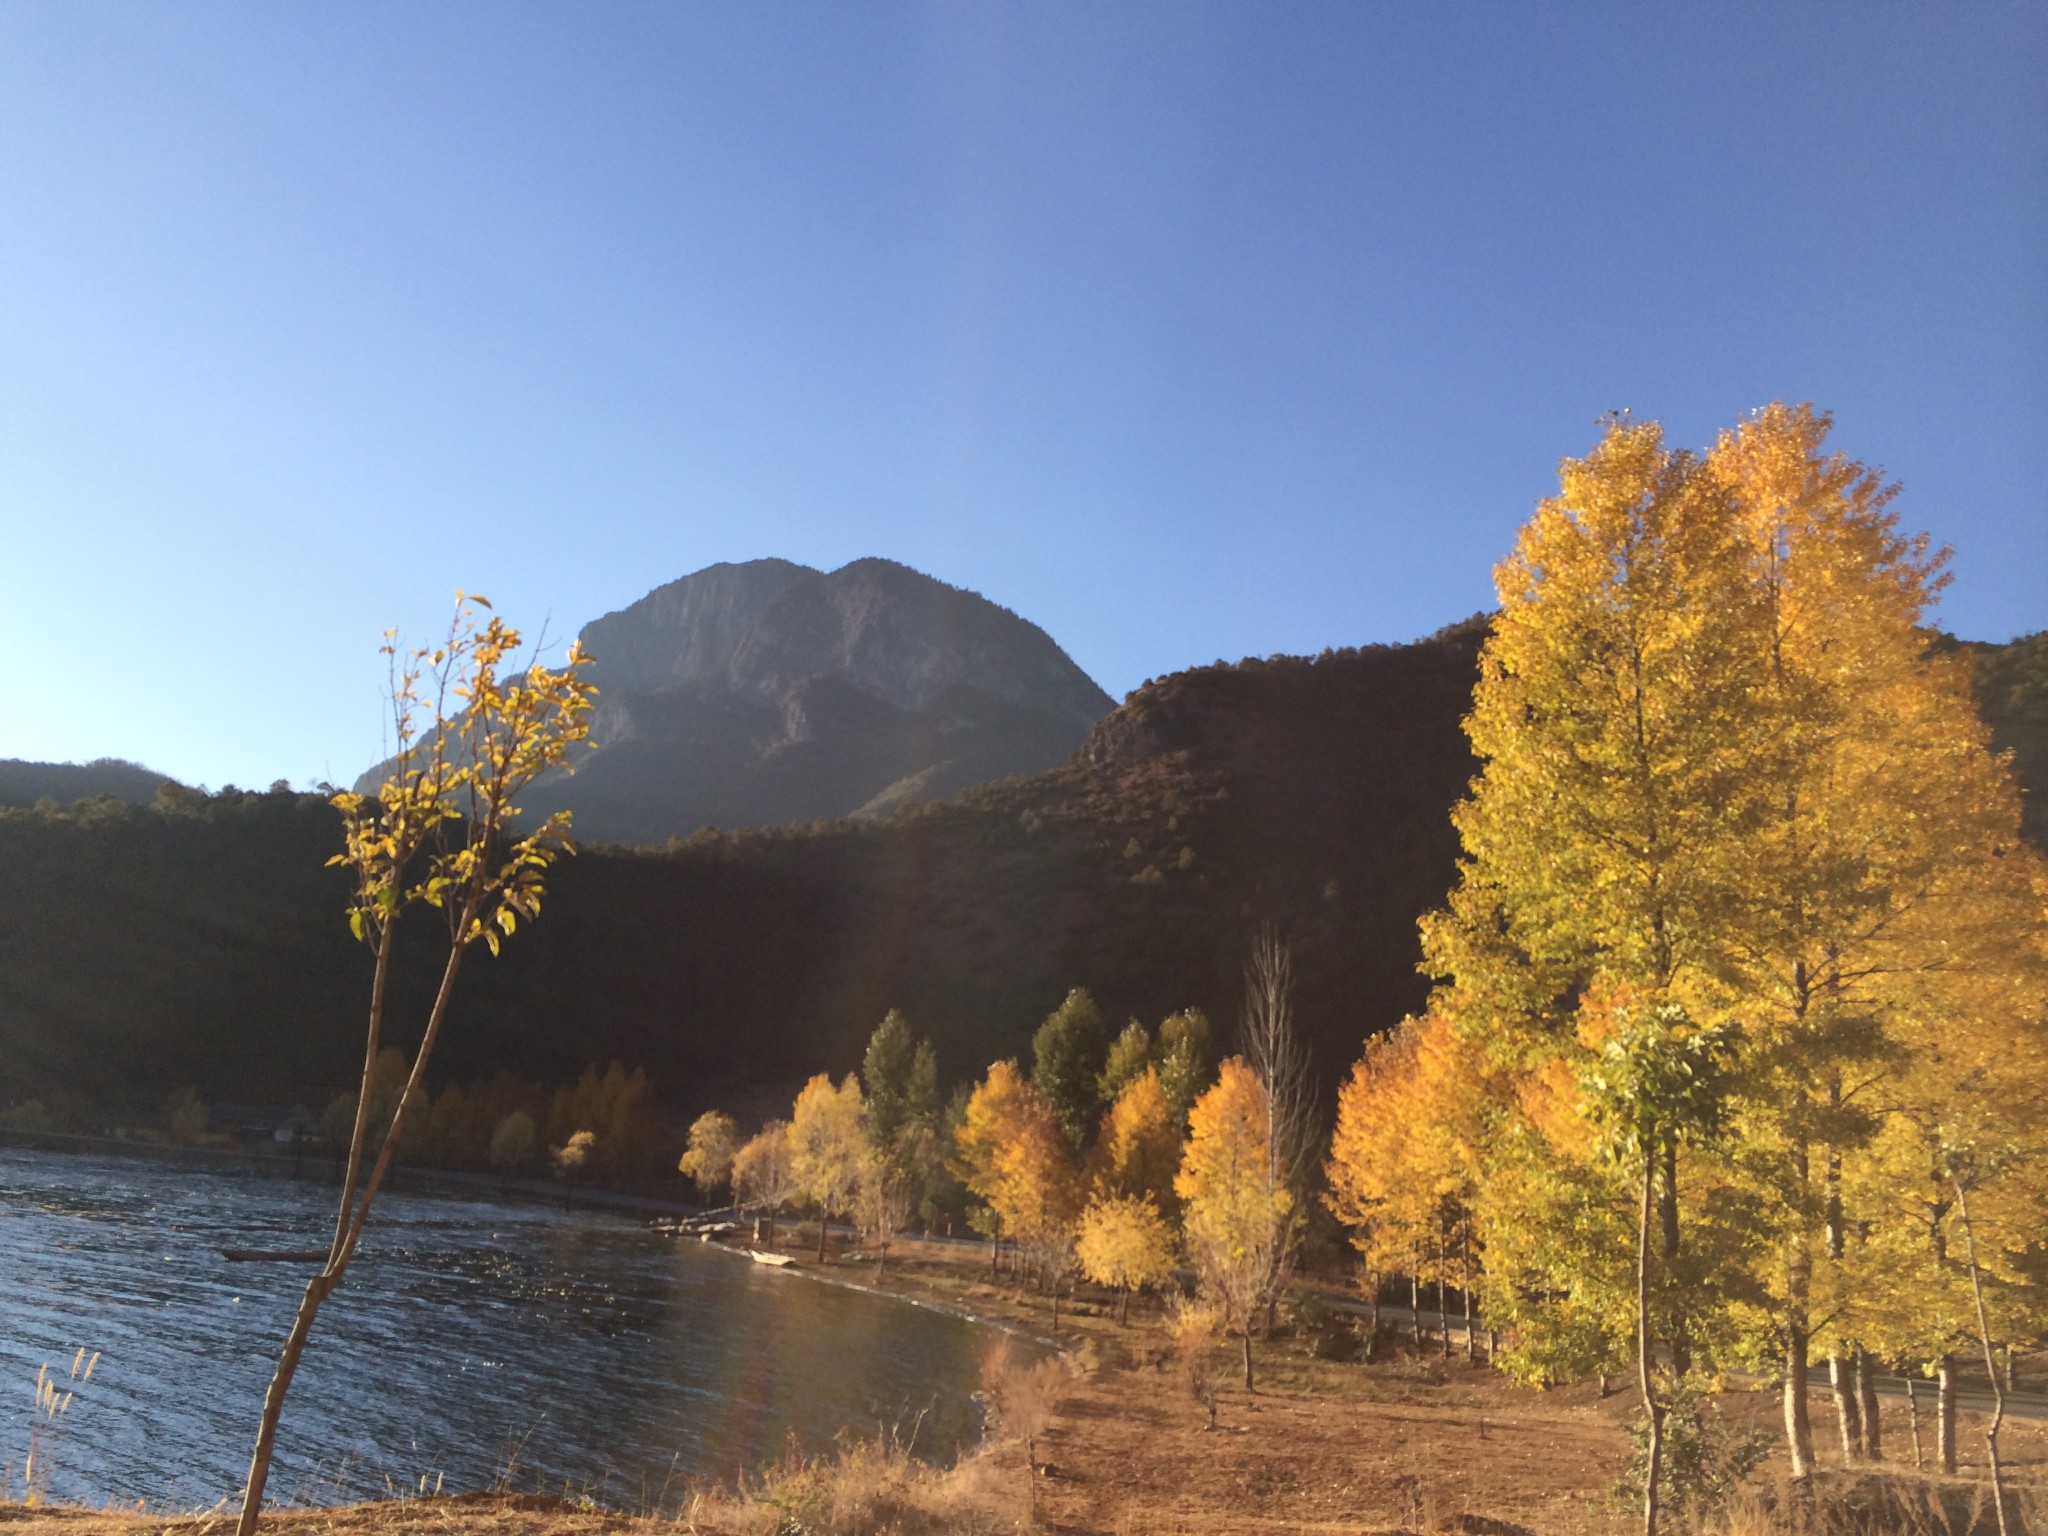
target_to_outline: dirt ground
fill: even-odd
[[[1254,1395],[1234,1387],[1220,1392],[1215,1430],[1177,1364],[1098,1373],[1075,1384],[1044,1439],[1046,1524],[1057,1532],[1131,1536],[1184,1532],[1305,1532],[1453,1528],[1459,1515],[1481,1515],[1549,1531],[1582,1525],[1587,1501],[1614,1479],[1626,1447],[1614,1418],[1587,1405],[1514,1392],[1481,1366],[1345,1368],[1287,1359]],[[1346,1368],[1357,1375],[1350,1383],[1332,1379]]]
[[[1257,1391],[1242,1390],[1235,1349],[1216,1351],[1205,1370],[1217,1387],[1214,1428],[1185,1363],[1170,1350],[1156,1308],[1134,1308],[1128,1327],[1118,1326],[1105,1298],[1065,1308],[1059,1336],[1075,1372],[1037,1440],[1039,1528],[1065,1536],[1248,1536],[1252,1533],[1446,1532],[1454,1536],[1622,1536],[1640,1517],[1608,1497],[1625,1464],[1632,1395],[1619,1389],[1603,1398],[1595,1382],[1543,1393],[1514,1385],[1480,1362],[1403,1353],[1370,1364],[1313,1359],[1301,1342],[1285,1336],[1257,1346]],[[326,1510],[274,1511],[264,1524],[281,1536],[580,1536],[689,1529],[674,1522],[538,1499],[476,1495]],[[1045,1299],[963,1251],[900,1249],[890,1258],[886,1288],[1041,1335],[1052,1323]],[[180,1517],[0,1505],[0,1536],[228,1536],[232,1512]],[[2048,1493],[2048,1423],[2008,1422],[2002,1441],[2009,1478],[2031,1502]],[[1981,1418],[1963,1415],[1959,1477],[1925,1482],[1968,1511],[1983,1488]],[[1886,1399],[1883,1424],[1889,1465],[1910,1479],[1914,1458],[1905,1402]],[[1722,1400],[1728,1419],[1776,1429],[1776,1393],[1735,1391]],[[1002,1485],[1028,1486],[1021,1447],[1005,1444],[992,1452]],[[1833,1467],[1831,1400],[1816,1392],[1813,1422],[1824,1465]],[[823,1278],[865,1285],[873,1264],[836,1256]],[[1931,1412],[1922,1422],[1928,1456],[1933,1454]]]
[[[1616,1536],[1639,1529],[1640,1512],[1609,1497],[1626,1461],[1632,1398],[1618,1391],[1603,1400],[1595,1383],[1541,1393],[1509,1384],[1481,1364],[1403,1359],[1370,1367],[1326,1365],[1276,1347],[1256,1395],[1229,1388],[1220,1395],[1215,1431],[1175,1364],[1098,1372],[1074,1384],[1042,1442],[1045,1526],[1066,1536],[1175,1536],[1179,1533],[1361,1532],[1393,1529],[1503,1535],[1509,1525],[1553,1536]],[[1979,1418],[1964,1415],[1964,1457],[1954,1480],[1914,1473],[1904,1402],[1883,1404],[1893,1476],[1946,1494],[1950,1506],[1990,1516]],[[2048,1425],[2009,1421],[2001,1438],[2008,1483],[2033,1500],[2048,1488]],[[1728,1419],[1777,1430],[1779,1405],[1775,1391],[1737,1391],[1722,1399]],[[1869,1473],[1848,1473],[1823,1441],[1824,1482],[1832,1486]],[[1768,1488],[1788,1470],[1779,1460],[1761,1475]],[[1833,1430],[1816,1400],[1816,1437]]]

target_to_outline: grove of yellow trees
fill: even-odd
[[[1500,602],[1467,729],[1482,770],[1454,815],[1465,853],[1446,908],[1424,919],[1425,968],[1439,979],[1430,1016],[1371,1046],[1344,1089],[1329,1169],[1333,1205],[1371,1266],[1416,1273],[1431,1231],[1469,1221],[1489,1322],[1510,1327],[1509,1365],[1539,1379],[1635,1363],[1650,1429],[1645,1524],[1658,1516],[1656,1462],[1670,1377],[1742,1367],[1779,1376],[1795,1476],[1813,1468],[1808,1364],[1831,1360],[1846,1454],[1877,1456],[1875,1416],[1864,1411],[1873,1356],[1950,1380],[1955,1353],[2038,1331],[2040,1236],[2048,1224],[2048,1094],[2042,1070],[2048,1021],[2047,876],[2020,834],[2011,767],[1991,751],[1959,659],[1937,652],[1924,625],[1944,557],[1900,532],[1881,476],[1825,449],[1829,420],[1808,407],[1770,406],[1746,419],[1701,456],[1668,448],[1657,426],[1615,419],[1590,455],[1563,463],[1559,495],[1540,504],[1496,574]]]
[[[1670,447],[1658,426],[1617,418],[1536,509],[1495,573],[1499,600],[1466,728],[1480,770],[1452,817],[1464,851],[1444,907],[1421,920],[1424,968],[1437,982],[1426,1013],[1371,1041],[1339,1092],[1322,1202],[1352,1234],[1369,1296],[1404,1278],[1420,1345],[1424,1285],[1463,1293],[1466,1350],[1476,1352],[1475,1297],[1503,1368],[1540,1383],[1631,1369],[1643,1405],[1644,1528],[1654,1536],[1670,1478],[1668,1422],[1734,1369],[1776,1379],[1794,1477],[1816,1466],[1811,1374],[1825,1366],[1844,1457],[1883,1455],[1873,1376],[1882,1367],[1926,1376],[1937,1392],[1940,1461],[1953,1468],[1959,1362],[1980,1360],[2003,1404],[1996,1354],[2048,1331],[2048,864],[2020,836],[2019,790],[1975,709],[1966,661],[1926,627],[1947,556],[1899,530],[1893,486],[1827,447],[1826,415],[1778,403],[1748,416],[1700,454]],[[1168,1281],[1177,1252],[1251,1364],[1254,1332],[1273,1312],[1304,1229],[1316,1110],[1290,1012],[1290,954],[1270,929],[1253,944],[1240,1050],[1211,1074],[1208,1021],[1192,1012],[1109,1038],[1089,994],[1074,990],[1035,1035],[1031,1070],[1000,1060],[938,1116],[935,1063],[893,1014],[869,1048],[867,1109],[857,1080],[812,1079],[792,1118],[733,1154],[739,1200],[861,1210],[864,1228],[892,1230],[906,1206],[872,1170],[890,1159],[932,1212],[943,1181],[999,1261],[1007,1239],[1057,1298],[1071,1268],[1124,1293]],[[2002,1511],[1995,1413],[1986,1437]]]

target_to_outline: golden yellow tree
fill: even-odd
[[[1270,1161],[1272,1131],[1265,1092],[1257,1075],[1240,1056],[1224,1061],[1215,1084],[1196,1101],[1190,1112],[1190,1130],[1175,1188],[1184,1206],[1183,1230],[1187,1252],[1203,1287],[1241,1337],[1245,1388],[1253,1391],[1251,1332],[1281,1273],[1288,1222],[1294,1200],[1287,1169],[1276,1180]]]
[[[1076,1242],[1077,1258],[1083,1273],[1094,1283],[1121,1291],[1118,1325],[1126,1324],[1131,1294],[1144,1287],[1163,1283],[1173,1274],[1174,1246],[1172,1229],[1149,1196],[1096,1195],[1081,1216]]]
[[[1939,1382],[1939,1454],[1944,1470],[1953,1470],[1956,1456],[1955,1353],[1970,1346],[1984,1358],[1996,1401],[1985,1435],[2001,1529],[2009,1522],[1998,1439],[2007,1402],[1993,1351],[2040,1338],[2048,1299],[2040,1282],[2041,1232],[2048,1229],[2048,921],[2048,868],[2033,850],[2017,845],[1991,868],[1975,870],[1970,902],[1950,931],[1955,948],[1985,962],[1921,978],[1920,1005],[1898,1031],[1902,1063],[1878,1089],[1876,1136],[1845,1168],[1845,1203],[1857,1213],[1855,1339],[1858,1346],[1926,1363]],[[1865,1406],[1865,1454],[1876,1457],[1873,1392]]]
[[[874,1145],[871,1135],[858,1150],[855,1169],[852,1211],[864,1241],[874,1244],[877,1254],[876,1284],[885,1281],[887,1260],[894,1239],[908,1223],[915,1204],[910,1173],[898,1159]]]
[[[767,1244],[772,1247],[775,1240],[775,1216],[781,1207],[800,1196],[800,1188],[793,1172],[789,1122],[774,1119],[735,1152],[730,1176],[735,1202],[741,1209],[767,1213],[769,1224]]]
[[[1048,1101],[1028,1082],[1015,1102],[1013,1117],[995,1158],[995,1184],[988,1198],[1006,1230],[1016,1237],[1052,1301],[1052,1329],[1057,1334],[1060,1300],[1074,1261],[1074,1241],[1086,1191],[1063,1120]]]
[[[574,1084],[564,1086],[553,1095],[545,1124],[545,1138],[551,1146],[562,1146],[580,1134],[586,1137],[581,1154],[572,1160],[574,1169],[591,1176],[620,1176],[652,1171],[661,1148],[662,1132],[651,1086],[643,1069],[612,1062],[602,1072],[588,1067]]]
[[[1392,1033],[1371,1040],[1339,1092],[1337,1121],[1325,1173],[1330,1185],[1325,1204],[1350,1231],[1363,1263],[1365,1289],[1375,1300],[1375,1332],[1378,1291],[1386,1276],[1407,1273],[1418,1348],[1421,1323],[1421,1284],[1435,1243],[1441,1284],[1448,1233],[1470,1243],[1475,1199],[1480,1186],[1488,1101],[1497,1075],[1477,1047],[1442,1016],[1405,1020]],[[1469,1301],[1472,1281],[1468,1266],[1461,1265],[1460,1278]]]
[[[1026,1084],[1014,1061],[996,1061],[969,1095],[947,1153],[949,1169],[969,1192],[982,1202],[972,1217],[990,1238],[992,1272],[997,1265],[1006,1231],[989,1195],[996,1182],[996,1153],[1016,1112],[1016,1101]]]
[[[1815,1318],[1824,1318],[1845,1453],[1873,1454],[1876,1420],[1862,1413],[1856,1379],[1868,1390],[1867,1343],[1889,1328],[1860,1255],[1874,1213],[1853,1208],[1854,1166],[1879,1127],[1891,1080],[1914,1061],[1917,1027],[1960,973],[1997,974],[2016,962],[2001,932],[1970,916],[2009,854],[2018,857],[2018,804],[2007,768],[1991,755],[1960,658],[1931,654],[1921,620],[1943,583],[1943,555],[1901,532],[1890,506],[1896,492],[1874,470],[1825,449],[1830,419],[1806,406],[1771,405],[1721,436],[1707,463],[1734,503],[1750,549],[1750,582],[1769,620],[1758,658],[1757,714],[1772,730],[1751,766],[1752,827],[1737,847],[1739,904],[1724,927],[1730,961],[1721,1007],[1745,1020],[1759,1077],[1737,1122],[1749,1187],[1773,1222],[1774,1260],[1760,1272],[1782,1348],[1787,1438],[1797,1476],[1814,1465],[1804,1386]]]
[[[1148,1067],[1126,1082],[1105,1115],[1092,1160],[1092,1182],[1099,1195],[1151,1199],[1157,1211],[1170,1222],[1178,1218],[1179,1202],[1173,1188],[1183,1152],[1179,1121],[1168,1101],[1155,1068]]]
[[[824,1262],[830,1218],[853,1212],[861,1187],[861,1171],[866,1150],[865,1103],[859,1079],[850,1072],[836,1089],[827,1074],[814,1075],[796,1098],[788,1130],[791,1173],[796,1189],[819,1210],[818,1262]]]
[[[1489,1255],[1600,1280],[1595,1317],[1617,1312],[1620,1188],[1586,1203],[1552,1198],[1618,1121],[1592,1076],[1616,1026],[1683,1016],[1668,1045],[1739,1022],[1744,1034],[1719,1137],[1670,1121],[1651,1171],[1659,1240],[1652,1290],[1657,1332],[1680,1372],[1701,1348],[1730,1359],[1767,1341],[1782,1363],[1787,1436],[1797,1477],[1812,1469],[1806,1363],[1818,1317],[1843,1368],[1886,1327],[1861,1254],[1877,1215],[1851,1207],[1889,1089],[1917,1051],[1911,1020],[1935,1007],[1949,976],[2016,964],[1968,913],[2017,842],[2017,813],[2007,770],[1988,753],[1962,671],[1930,651],[1918,623],[1940,580],[1938,557],[1899,533],[1880,477],[1824,449],[1828,420],[1804,407],[1771,406],[1723,437],[1704,461],[1668,451],[1654,429],[1616,422],[1592,456],[1564,464],[1560,498],[1541,505],[1498,575],[1503,608],[1485,652],[1469,730],[1485,768],[1456,816],[1467,854],[1447,909],[1424,923],[1429,969],[1446,980],[1434,1003],[1516,1075],[1491,1141]],[[1838,1393],[1846,1446],[1868,1450],[1848,1386]],[[1496,1198],[1512,1172],[1524,1181],[1513,1205]]]
[[[1768,730],[1751,709],[1763,610],[1746,583],[1748,554],[1728,491],[1689,455],[1666,449],[1658,426],[1615,421],[1590,456],[1561,465],[1561,495],[1540,504],[1495,576],[1502,607],[1485,647],[1467,731],[1483,770],[1453,817],[1466,851],[1448,909],[1423,923],[1430,970],[1448,980],[1442,1007],[1502,1052],[1539,1058],[1572,1036],[1577,991],[1596,974],[1660,994],[1722,969],[1721,923],[1734,900],[1733,846],[1746,832],[1753,801],[1740,792]]]
[[[1061,1286],[1073,1258],[1075,1231],[1085,1200],[1085,1190],[1062,1119],[1032,1083],[1024,1080],[1012,1061],[996,1062],[971,1096],[956,1140],[955,1159],[964,1184],[994,1213],[999,1231],[1017,1240],[1029,1255],[1042,1283],[1050,1286],[1056,1330]]]
[[[722,1111],[712,1110],[701,1113],[688,1129],[686,1149],[678,1163],[678,1169],[695,1183],[701,1195],[708,1198],[716,1189],[731,1182],[734,1159],[742,1144],[736,1122]]]
[[[308,1283],[266,1395],[238,1525],[238,1536],[254,1536],[283,1404],[321,1304],[343,1280],[394,1155],[424,1094],[424,1079],[464,958],[478,941],[496,955],[502,939],[539,915],[547,866],[567,845],[568,815],[560,812],[521,834],[515,797],[541,775],[564,765],[571,748],[586,738],[593,688],[577,674],[588,659],[574,643],[560,669],[516,661],[523,637],[494,615],[485,599],[460,595],[448,635],[438,646],[402,651],[392,633],[384,640],[396,758],[376,797],[347,792],[333,797],[344,821],[344,852],[329,862],[350,869],[357,887],[349,909],[349,928],[374,955],[362,1082],[350,1135],[334,1234],[322,1269]],[[449,949],[408,1078],[383,1125],[374,1124],[376,1067],[383,1045],[386,989],[398,924],[405,911],[419,905],[431,906],[444,917]]]
[[[1466,852],[1447,910],[1424,920],[1426,967],[1446,980],[1433,1005],[1485,1043],[1502,1066],[1538,1076],[1555,1067],[1575,1089],[1567,1119],[1595,1121],[1599,1037],[1579,1017],[1588,996],[1626,997],[1615,1022],[1681,1017],[1711,1028],[1728,968],[1727,925],[1741,909],[1744,840],[1757,821],[1756,762],[1775,747],[1771,720],[1758,707],[1769,612],[1750,575],[1750,548],[1729,486],[1692,455],[1668,449],[1657,426],[1616,419],[1591,454],[1560,466],[1560,495],[1539,505],[1495,575],[1502,606],[1484,651],[1468,732],[1483,766],[1470,797],[1453,812]],[[1682,1117],[1623,1115],[1610,1103],[1605,1114],[1659,1140],[1640,1152],[1648,1168],[1657,1250],[1625,1270],[1612,1257],[1636,1247],[1631,1193],[1620,1179],[1595,1180],[1599,1249],[1579,1245],[1577,1269],[1610,1282],[1589,1312],[1597,1318],[1637,1315],[1637,1346],[1654,1451],[1663,1419],[1650,1368],[1660,1352],[1682,1372],[1704,1336],[1724,1333],[1711,1267],[1683,1236],[1682,1213],[1708,1209],[1682,1175],[1720,1149],[1698,1133],[1685,1157]],[[1508,1241],[1489,1233],[1489,1251],[1572,1249],[1569,1229]],[[1538,1138],[1503,1127],[1504,1146],[1535,1151],[1523,1171],[1559,1173]],[[1645,1529],[1655,1532],[1660,1494],[1653,1477],[1645,1487]],[[1524,1225],[1558,1204],[1495,1212]]]

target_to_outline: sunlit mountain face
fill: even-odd
[[[579,839],[652,844],[708,826],[734,828],[878,814],[995,779],[1053,768],[1070,756],[1114,703],[1041,629],[985,599],[884,559],[861,560],[827,573],[780,559],[706,567],[589,624],[580,634],[600,693],[590,749],[568,774],[536,787],[525,800],[534,813],[571,809]],[[374,789],[375,769],[359,787]]]

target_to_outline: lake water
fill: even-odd
[[[631,1509],[673,1504],[692,1478],[727,1482],[795,1447],[816,1453],[841,1436],[898,1427],[925,1459],[947,1461],[981,1432],[973,1393],[992,1332],[944,1313],[775,1271],[620,1215],[403,1193],[383,1195],[344,1287],[326,1302],[288,1400],[269,1488],[274,1501],[331,1504],[442,1482],[447,1492],[513,1485],[587,1494]],[[264,1389],[307,1276],[305,1265],[224,1262],[220,1247],[323,1248],[332,1224],[333,1187],[139,1160],[0,1149],[0,1459],[19,1498],[36,1370],[45,1363],[67,1378],[77,1348],[102,1355],[48,1451],[52,1497],[202,1510],[241,1487]]]

